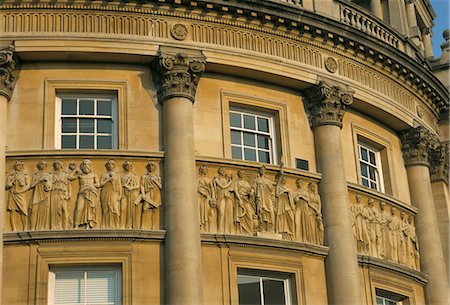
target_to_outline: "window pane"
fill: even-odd
[[[378,188],[377,189],[377,184],[373,182],[371,182],[370,188],[373,189],[377,190]]]
[[[238,147],[232,146],[232,158],[234,159],[238,159],[242,160],[242,151],[241,147]]]
[[[80,104],[79,107],[80,108],[79,113],[81,115],[94,115],[94,101],[92,100],[80,100],[79,103]]]
[[[284,283],[283,281],[279,281],[267,279],[264,279],[263,282],[264,304],[267,305],[280,305],[286,304],[285,302]]]
[[[63,134],[62,139],[61,147],[67,149],[76,149],[76,136],[74,135],[64,135]]]
[[[377,305],[385,305],[383,303],[383,299],[382,299],[378,297],[376,299]]]
[[[258,130],[261,131],[265,132],[269,132],[269,124],[268,119],[263,118],[259,118],[257,119],[258,125]]]
[[[241,115],[236,113],[230,113],[230,126],[235,127],[241,127]]]
[[[369,151],[369,155],[370,163],[374,165],[376,165],[375,156],[375,154],[374,153]]]
[[[367,187],[369,187],[369,181],[368,180],[363,178],[362,180],[362,184]]]
[[[107,133],[111,134],[112,132],[112,121],[108,119],[98,119],[97,122],[97,133]]]
[[[365,163],[360,163],[361,171],[361,176],[364,177],[368,177],[368,165],[364,164]]]
[[[79,119],[79,129],[81,133],[94,133],[94,119]]]
[[[367,149],[366,149],[362,147],[360,147],[361,156],[360,156],[362,160],[367,161],[368,161],[368,158]]]
[[[63,99],[62,102],[62,115],[76,115],[77,113],[77,101],[74,99]]]
[[[371,167],[369,167],[370,178],[371,180],[375,180],[376,182],[377,178],[377,173],[375,168]]]
[[[97,103],[97,115],[104,115],[111,116],[112,114],[112,104],[111,100],[98,100]]]
[[[269,149],[269,145],[270,137],[266,136],[259,135],[257,136],[258,140],[258,148],[267,149]]]
[[[257,161],[256,158],[256,151],[254,149],[250,149],[246,148],[244,150],[244,159],[246,160],[253,161]]]
[[[235,131],[231,131],[231,144],[239,144],[240,146],[241,142],[241,132]]]
[[[256,129],[255,117],[253,116],[248,115],[244,115],[244,128],[253,130],[257,130]]]
[[[75,304],[79,303],[84,302],[84,272],[72,271],[74,272],[59,272],[55,274],[54,300],[54,304]]]
[[[258,156],[259,160],[257,161],[264,163],[270,163],[270,157],[268,152],[264,151],[258,151]]]
[[[63,118],[62,121],[62,133],[76,133],[77,131],[77,121],[76,119],[68,118]]]
[[[116,281],[115,272],[113,271],[90,271],[87,276],[86,302],[90,303],[107,304],[115,304]]]
[[[82,135],[80,136],[79,147],[81,149],[90,148],[94,148],[94,136],[88,136]]]
[[[256,146],[255,139],[255,134],[244,132],[244,145],[254,147]]]
[[[110,136],[98,136],[97,139],[97,149],[111,149],[112,147],[112,137]]]
[[[259,277],[256,277],[240,275],[238,277],[238,291],[239,305],[260,305],[261,303],[260,288]]]

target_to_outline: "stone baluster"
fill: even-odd
[[[330,250],[325,262],[328,296],[330,304],[358,304],[362,303],[359,267],[358,267],[356,247],[353,234],[351,213],[349,203],[347,181],[345,176],[341,137],[342,120],[346,107],[353,102],[353,92],[342,87],[322,81],[320,83],[305,91],[305,98],[307,102],[307,110],[309,115],[311,128],[313,128],[318,170],[322,175],[319,187],[321,197],[325,232],[325,244]]]
[[[431,305],[435,305],[448,304],[448,283],[443,254],[440,238],[433,198],[430,177],[430,160],[436,158],[440,155],[438,142],[435,136],[424,127],[420,126],[405,131],[400,135],[402,143],[402,150],[407,172],[411,201],[414,206],[419,210],[415,221],[421,256],[420,255],[421,270],[425,273],[429,275],[429,280],[425,288],[426,296],[426,304]]]
[[[0,48],[0,174],[0,199],[0,277],[0,301],[2,298],[2,277],[3,255],[3,247],[4,215],[6,208],[5,177],[4,173],[6,172],[6,155],[5,153],[6,145],[7,112],[7,103],[10,99],[15,85],[15,70],[18,62],[14,52],[14,46],[9,46],[7,47]]]
[[[199,305],[203,304],[201,248],[198,209],[196,202],[196,188],[194,144],[193,104],[200,74],[205,70],[205,58],[200,51],[160,47],[159,58],[155,59],[154,68],[154,78],[158,93],[158,97],[163,109],[163,144],[165,153],[164,160],[164,214],[166,234],[164,246],[164,278],[165,304],[180,305]]]

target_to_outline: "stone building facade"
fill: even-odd
[[[193,305],[283,304],[290,305],[361,304],[448,305],[449,209],[448,180],[449,33],[444,32],[443,56],[434,58],[430,38],[435,13],[428,0],[159,0],[129,1],[5,0],[0,3],[0,185],[0,217],[2,223],[0,300],[4,305],[83,304],[148,305],[154,304]]]

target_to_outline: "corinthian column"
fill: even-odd
[[[412,204],[417,207],[419,211],[415,219],[415,224],[419,242],[421,270],[429,275],[429,280],[425,288],[426,296],[426,304],[431,305],[437,305],[448,304],[448,282],[435,210],[431,186],[429,166],[430,166],[429,160],[440,158],[440,154],[439,143],[432,133],[425,128],[421,126],[420,127],[409,129],[401,134],[402,150],[408,177],[409,187]]]
[[[362,300],[360,288],[360,277],[357,259],[356,247],[353,234],[351,214],[349,204],[347,181],[345,176],[341,137],[342,120],[346,107],[353,102],[353,92],[338,86],[321,82],[305,92],[311,127],[314,129],[314,137],[318,171],[323,175],[319,185],[319,190],[321,197],[325,231],[325,243],[330,249],[325,263],[329,304],[360,304]]]
[[[201,305],[203,301],[202,280],[201,245],[198,212],[196,204],[195,179],[194,134],[193,129],[193,105],[200,74],[205,70],[205,57],[199,52],[161,47],[159,55],[154,64],[154,77],[158,92],[158,98],[163,107],[163,138],[165,155],[164,160],[164,214],[166,234],[164,249],[164,278],[165,304],[176,305]]]
[[[8,46],[8,47],[0,49],[0,224],[1,222],[0,229],[0,303],[2,299],[2,286],[3,254],[3,235],[4,229],[3,225],[4,215],[6,209],[5,180],[5,174],[6,170],[5,167],[6,159],[5,155],[6,139],[7,113],[7,103],[9,100],[13,91],[15,82],[15,77],[14,73],[16,68],[17,62],[14,52],[14,46]]]

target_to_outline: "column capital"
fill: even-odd
[[[448,185],[449,165],[449,142],[445,143],[442,143],[434,149],[431,150],[430,159],[430,174],[432,182],[437,182],[442,181]]]
[[[429,130],[422,126],[412,128],[402,132],[400,135],[400,137],[402,144],[402,151],[405,164],[406,167],[417,165],[421,165],[429,167],[431,159],[436,158],[437,154],[440,154],[440,150],[438,148],[440,144],[437,136],[430,132]]]
[[[153,63],[153,75],[155,84],[157,88],[159,102],[162,103],[166,100],[171,98],[178,97],[186,98],[194,102],[197,87],[200,75],[204,72],[206,64],[206,58],[200,51],[165,47],[161,47],[159,51],[158,57]]]
[[[16,76],[15,73],[16,67],[18,63],[18,60],[14,51],[14,46],[11,45],[7,47],[0,47],[0,95],[5,96],[9,100],[11,96],[12,92],[14,88]]]
[[[328,82],[320,81],[319,83],[305,90],[304,95],[307,102],[306,109],[309,115],[310,123],[312,128],[323,125],[335,125],[342,128],[342,120],[346,107],[352,104],[354,91]]]

